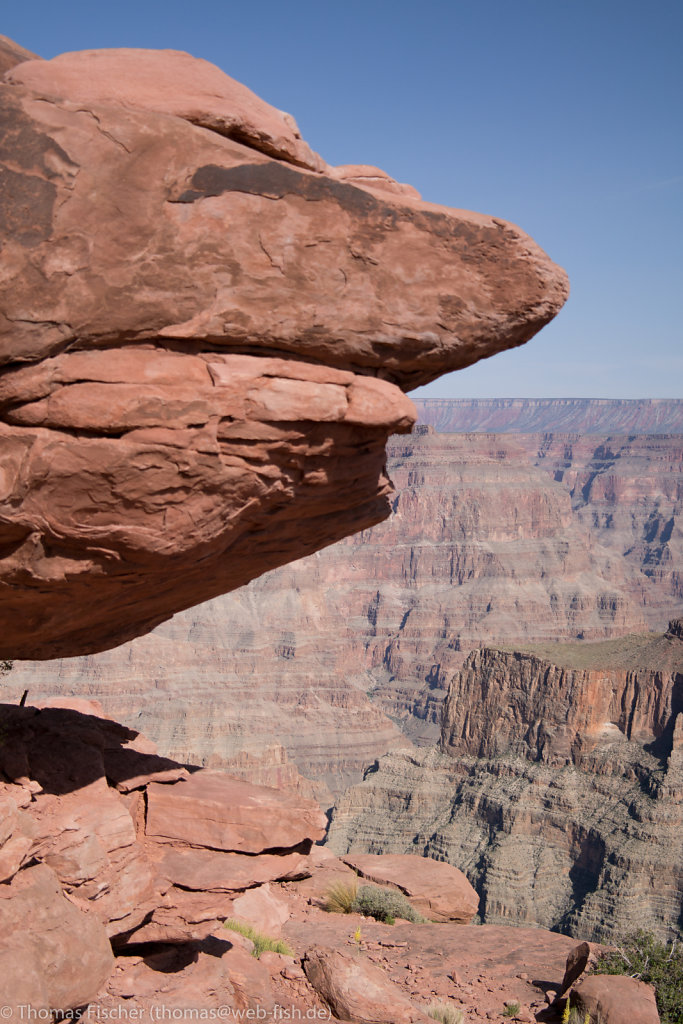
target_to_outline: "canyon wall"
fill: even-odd
[[[388,467],[397,489],[390,521],[260,578],[239,591],[175,616],[148,636],[105,654],[43,663],[18,662],[10,676],[0,680],[0,694],[12,700],[27,687],[33,699],[67,692],[97,697],[110,714],[152,735],[166,755],[229,768],[244,749],[259,780],[282,777],[284,748],[296,768],[313,781],[326,807],[380,755],[409,739],[421,745],[438,740],[442,699],[449,681],[469,651],[484,643],[547,642],[579,637],[595,640],[639,630],[663,628],[681,606],[683,437],[592,438],[573,435],[444,435],[419,426],[414,437],[390,441]]]
[[[480,431],[500,433],[509,432],[570,432],[582,434],[667,434],[683,432],[683,399],[660,399],[514,398],[470,399],[419,398],[415,400],[421,423],[430,425],[442,432],[459,432]]]
[[[481,897],[480,916],[485,923],[534,924],[607,942],[640,926],[670,939],[683,929],[683,631],[679,620],[665,635],[646,635],[587,645],[555,645],[553,661],[531,652],[487,649],[473,653],[453,680],[444,707],[442,742],[438,750],[389,752],[336,805],[328,841],[334,852],[415,853],[447,861],[465,871]]]

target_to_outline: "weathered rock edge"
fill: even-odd
[[[4,625],[0,657],[44,659],[102,651],[150,630],[173,613],[237,587],[261,573],[382,520],[389,512],[384,446],[389,433],[410,431],[416,412],[402,392],[497,352],[524,343],[554,316],[567,297],[567,278],[521,230],[496,218],[431,205],[374,167],[330,167],[303,142],[294,121],[206,62],[175,51],[112,50],[65,54],[50,61],[31,60],[19,48],[0,88],[0,229],[4,273],[0,288],[0,588]],[[3,66],[12,61],[11,45],[3,44]]]

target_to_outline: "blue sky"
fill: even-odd
[[[525,348],[493,358],[413,393],[449,397],[528,396],[683,397],[683,59],[683,4],[678,0],[495,0],[324,2],[203,2],[48,2],[38,0],[4,10],[0,31],[45,57],[75,49],[122,46],[183,49],[212,61],[268,100],[296,116],[305,139],[331,163],[371,163],[416,186],[427,200],[505,217],[526,229],[570,275],[573,296],[558,318]]]

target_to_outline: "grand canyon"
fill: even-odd
[[[529,339],[555,315],[567,296],[566,276],[521,230],[498,219],[434,206],[375,167],[331,167],[303,142],[295,122],[210,65],[174,51],[84,51],[44,61],[4,39],[0,91],[7,128],[1,211],[8,267],[0,291],[0,430],[3,434],[0,557],[4,670],[0,678],[0,964],[9,1012],[151,1012],[159,1005],[278,1021],[282,1010],[368,1024],[425,1020],[557,1020],[566,1003],[594,1024],[658,1022],[654,991],[640,980],[585,974],[601,943],[617,942],[636,922],[667,942],[683,929],[683,401],[528,400],[410,401],[403,392]],[[326,912],[331,889],[364,883],[413,901],[414,922]],[[257,955],[256,929],[288,944]]]

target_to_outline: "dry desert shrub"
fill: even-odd
[[[448,1004],[432,1004],[427,1011],[427,1015],[441,1024],[464,1024],[465,1017],[463,1011]]]
[[[262,953],[266,951],[271,951],[292,957],[294,953],[287,943],[282,940],[272,938],[261,933],[249,925],[234,919],[227,919],[224,924],[225,928],[238,933],[244,936],[252,941],[254,945],[253,956],[259,958]]]

